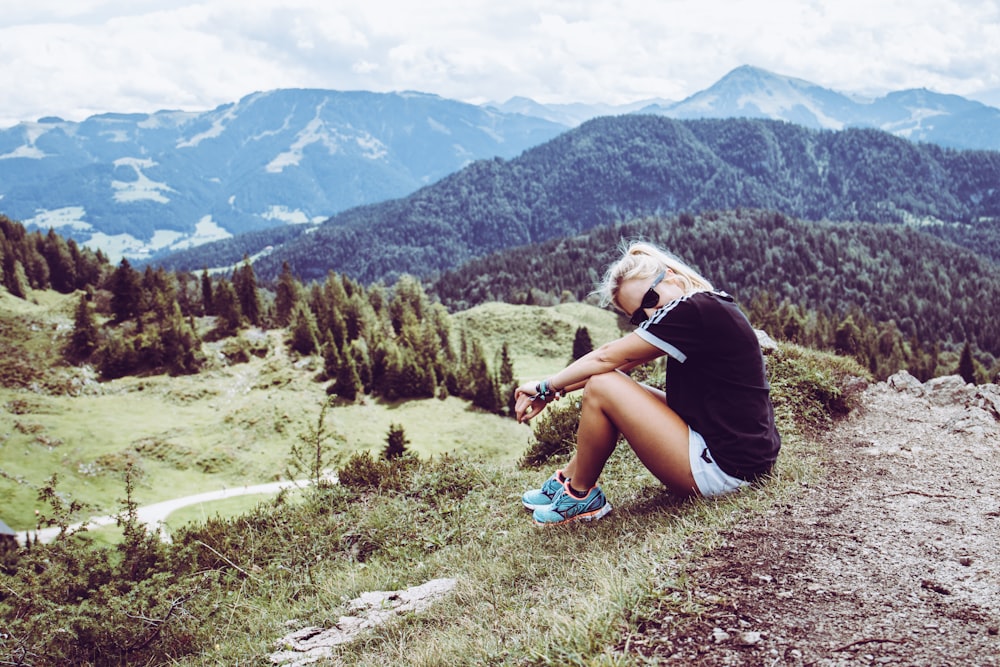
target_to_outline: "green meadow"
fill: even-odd
[[[314,426],[326,397],[324,384],[316,381],[321,362],[318,358],[292,359],[284,352],[283,331],[270,331],[268,356],[233,365],[218,363],[197,375],[130,377],[100,383],[84,370],[58,366],[54,352],[70,326],[75,297],[39,291],[31,302],[3,295],[0,304],[4,319],[30,323],[27,337],[12,342],[53,365],[49,382],[72,387],[73,395],[56,395],[24,389],[0,388],[0,517],[17,531],[34,528],[38,487],[56,473],[58,490],[86,504],[94,516],[116,512],[124,493],[122,475],[129,464],[138,473],[135,499],[141,505],[239,485],[266,483],[285,478],[290,448]],[[456,397],[389,402],[368,398],[352,404],[336,403],[325,417],[335,461],[359,451],[381,452],[392,424],[403,425],[410,450],[424,458],[446,453],[494,462],[513,463],[523,454],[531,439],[531,427],[477,409]],[[506,342],[519,379],[540,379],[568,363],[577,326],[586,326],[595,344],[620,335],[616,315],[588,304],[569,303],[547,308],[493,303],[453,316],[454,336],[464,329],[478,337],[491,363]]]

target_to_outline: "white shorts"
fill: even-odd
[[[708,497],[729,493],[750,484],[746,481],[730,475],[723,471],[713,459],[702,435],[689,427],[689,456],[692,473],[698,490],[701,496]]]

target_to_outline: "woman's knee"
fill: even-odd
[[[631,382],[634,383],[628,376],[617,371],[612,371],[591,376],[587,381],[585,385],[583,395],[584,401],[588,400],[592,401],[611,396],[616,396],[621,394],[623,385]]]

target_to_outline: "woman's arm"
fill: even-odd
[[[633,332],[623,337],[605,344],[576,360],[559,372],[547,379],[548,388],[561,394],[582,388],[591,376],[617,370],[626,371],[663,355],[663,351],[647,342]],[[518,421],[529,419],[538,414],[548,401],[541,399],[532,400],[537,392],[537,383],[531,382],[523,385],[515,390],[515,410]]]

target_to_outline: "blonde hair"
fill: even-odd
[[[607,269],[601,282],[593,293],[599,297],[602,306],[612,305],[622,310],[617,301],[620,286],[622,282],[634,279],[646,279],[651,280],[662,270],[669,269],[674,272],[663,280],[679,286],[685,294],[713,290],[711,283],[696,271],[667,251],[647,242],[622,240],[620,244],[621,257]]]

